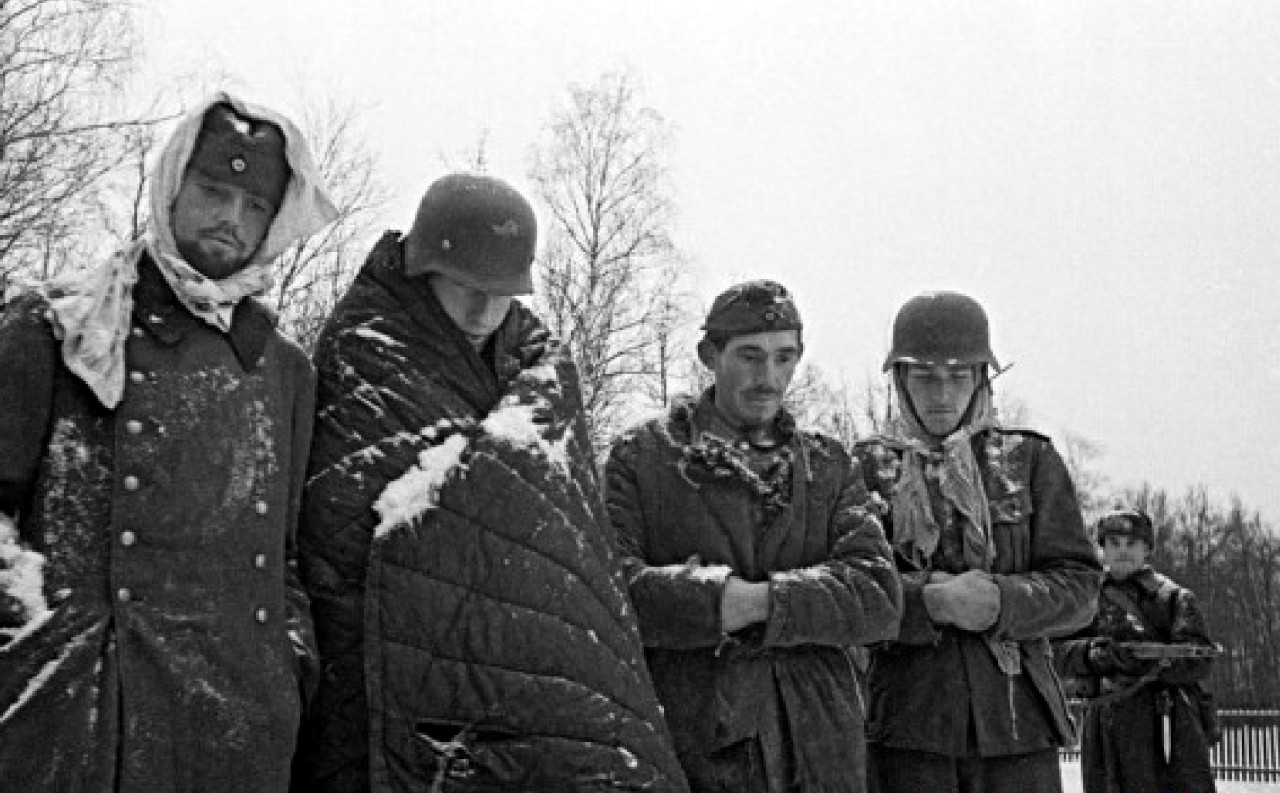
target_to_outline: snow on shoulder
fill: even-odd
[[[459,432],[449,437],[443,442],[419,453],[418,464],[407,470],[405,474],[388,484],[374,504],[374,509],[382,520],[374,529],[375,537],[381,538],[397,526],[408,524],[419,515],[437,505],[439,492],[453,470],[459,466],[462,454],[466,450],[469,440],[466,434]]]
[[[559,393],[559,384],[554,367],[548,364],[541,364],[525,371],[521,376],[526,383],[535,383],[541,387],[508,394],[480,425],[485,433],[496,441],[503,441],[515,448],[521,448],[546,459],[571,478],[572,472],[568,447],[573,429],[571,425],[564,427],[563,435],[557,440],[551,440],[546,437],[547,430],[555,426],[556,411],[544,393]]]

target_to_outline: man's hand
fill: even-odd
[[[726,633],[731,633],[754,623],[766,621],[769,613],[769,582],[748,582],[731,575],[727,580],[722,594],[721,609],[721,630]]]
[[[971,570],[956,576],[940,575],[923,588],[924,602],[930,617],[935,623],[952,625],[966,631],[981,632],[992,626],[999,617],[1001,604],[999,588],[989,573],[976,570]]]

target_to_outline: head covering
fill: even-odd
[[[337,217],[337,209],[326,193],[302,133],[290,120],[272,110],[247,103],[221,91],[202,101],[177,126],[152,169],[149,196],[150,216],[142,238],[117,251],[102,265],[55,278],[39,287],[50,303],[53,332],[62,343],[62,356],[71,372],[82,378],[104,405],[113,409],[122,398],[125,380],[124,347],[131,322],[132,290],[137,278],[137,263],[143,252],[149,253],[178,299],[192,314],[225,333],[230,329],[232,313],[242,298],[266,294],[273,284],[272,261],[295,241],[307,237]],[[200,273],[179,256],[170,221],[170,209],[178,194],[208,110],[217,105],[227,105],[240,116],[272,123],[283,133],[285,157],[291,173],[278,210],[262,242],[245,267],[227,278],[212,280]]]
[[[779,283],[768,280],[753,280],[730,287],[715,298],[702,327],[707,334],[725,337],[775,331],[802,330],[802,322],[794,300],[788,290]]]
[[[972,448],[972,435],[994,426],[990,389],[984,382],[976,390],[961,426],[939,442],[919,421],[903,381],[900,367],[894,367],[894,384],[903,407],[899,419],[907,436],[901,478],[893,497],[894,543],[910,558],[923,566],[938,546],[941,530],[931,508],[927,477],[936,477],[942,497],[962,515],[964,558],[971,569],[990,570],[995,558],[995,548],[991,530],[990,510],[980,470]]]
[[[533,293],[531,268],[535,253],[537,232],[535,215],[529,202],[516,190],[501,180],[483,175],[459,173],[440,178],[432,184],[422,198],[413,225],[405,239],[405,271],[408,276],[419,276],[434,272],[441,273],[464,286],[494,295],[523,295]]]
[[[990,347],[988,318],[981,305],[971,297],[957,292],[937,291],[923,293],[908,300],[896,315],[893,327],[891,349],[883,365],[885,372],[896,363],[931,364],[940,365],[987,364],[998,371],[1000,367]]]
[[[1152,520],[1146,513],[1139,510],[1117,507],[1101,517],[1096,524],[1095,535],[1097,543],[1101,546],[1108,535],[1127,536],[1147,542],[1149,548],[1155,548],[1155,534]]]
[[[285,153],[285,139],[279,127],[273,123],[239,115],[229,104],[215,104],[205,114],[187,168],[201,173],[212,180],[237,186],[256,196],[268,200],[273,208],[279,207],[290,177],[290,170]]]

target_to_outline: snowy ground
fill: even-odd
[[[1217,781],[1217,789],[1219,793],[1280,793],[1280,783],[1237,782],[1233,781]],[[1062,767],[1062,774],[1064,786],[1064,793],[1082,793],[1082,788],[1079,764],[1063,762]]]

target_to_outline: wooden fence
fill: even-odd
[[[1280,710],[1270,709],[1260,710],[1225,709],[1218,712],[1224,729],[1223,739],[1211,749],[1210,758],[1215,778],[1223,780],[1280,783]],[[1074,746],[1061,751],[1064,761],[1078,762],[1080,758],[1079,748]],[[1083,703],[1072,702],[1072,708],[1078,724],[1082,724]]]

